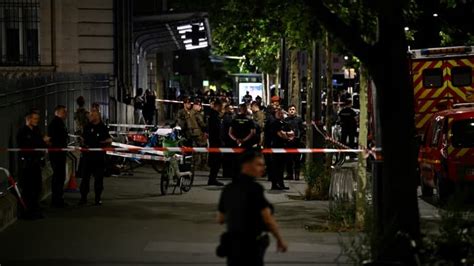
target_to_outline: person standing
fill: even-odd
[[[74,112],[75,129],[75,133],[79,135],[81,135],[84,127],[88,122],[88,117],[89,113],[85,108],[85,100],[83,96],[79,96],[76,100],[76,102],[78,106],[75,113]]]
[[[352,100],[347,100],[343,109],[341,109],[338,115],[341,128],[341,142],[351,148],[356,148],[355,140],[357,133],[357,114],[352,107]]]
[[[186,145],[192,145],[192,131],[188,124],[191,118],[192,103],[190,99],[186,97],[187,98],[183,98],[183,108],[178,111],[177,116],[177,123],[183,133],[184,136],[189,143]]]
[[[264,137],[265,120],[266,118],[264,112],[260,110],[260,106],[258,102],[254,101],[251,105],[252,116],[254,121],[256,125],[256,138],[258,146],[263,147]]]
[[[303,119],[297,114],[296,107],[295,105],[290,105],[288,109],[288,116],[284,120],[284,121],[294,133],[294,136],[289,138],[287,145],[288,148],[302,148],[302,137],[305,131],[303,123]],[[287,168],[287,175],[286,179],[291,180],[296,179],[294,180],[299,180],[302,155],[299,153],[288,153]]]
[[[243,97],[242,99],[242,103],[246,103],[244,104],[249,105],[252,101],[253,98],[252,97],[249,92],[250,91],[246,91],[246,93]]]
[[[142,88],[138,88],[137,91],[137,93],[134,99],[134,109],[135,123],[138,124],[145,124],[145,120],[143,116],[143,111],[145,103],[145,101],[143,97],[143,90]]]
[[[188,122],[188,126],[191,130],[193,145],[193,147],[207,147],[207,140],[205,134],[207,127],[204,116],[201,100],[199,99],[194,99],[193,105]],[[205,170],[207,163],[207,153],[199,153],[194,155],[196,165],[202,169]]]
[[[155,124],[154,123],[154,117],[156,109],[156,98],[153,91],[149,89],[147,89],[145,93],[145,101],[143,110],[143,114],[146,124],[151,125]]]
[[[224,113],[222,119],[222,125],[221,136],[223,141],[224,147],[234,147],[235,143],[233,141],[230,137],[228,133],[234,118],[234,111],[232,105],[227,103],[224,108]],[[223,162],[222,160],[223,176],[226,177],[233,177],[232,170],[232,154],[228,153],[222,154]]]
[[[219,200],[218,207],[217,222],[220,224],[226,224],[227,230],[221,238],[221,243],[217,250],[217,255],[223,257],[227,257],[227,265],[232,266],[240,266],[245,265],[260,266],[264,266],[264,255],[270,241],[267,232],[270,232],[277,239],[277,251],[282,252],[286,252],[288,247],[280,234],[277,223],[272,214],[273,207],[264,196],[264,190],[262,186],[256,182],[256,178],[260,178],[264,172],[265,166],[263,156],[255,151],[250,151],[243,154],[240,158],[240,167],[239,176],[232,181],[229,185],[225,186]]]
[[[222,120],[221,116],[222,108],[222,102],[219,100],[215,100],[213,104],[213,108],[209,111],[208,126],[208,131],[209,148],[218,148],[223,147],[223,142],[221,133],[222,127]],[[217,180],[218,172],[221,166],[223,157],[221,153],[209,153],[208,164],[210,168],[210,172],[208,181],[208,185],[222,186],[223,184]]]
[[[248,110],[246,104],[239,104],[239,112],[237,116],[233,120],[230,128],[229,129],[229,137],[233,140],[237,147],[250,148],[255,144],[254,137],[256,132],[254,123],[248,116]]]
[[[42,172],[41,168],[44,163],[44,152],[30,151],[19,152],[19,179],[22,190],[22,194],[27,208],[22,212],[22,218],[29,219],[39,219],[44,218],[40,208],[40,197],[42,189]],[[32,149],[39,148],[46,148],[46,142],[49,141],[47,137],[43,137],[38,126],[40,118],[39,112],[35,109],[31,109],[25,116],[25,124],[19,130],[16,137],[18,146],[20,148]]]
[[[102,204],[101,196],[103,191],[103,182],[105,163],[105,151],[87,151],[83,153],[84,161],[84,171],[80,187],[81,198],[79,204],[83,205],[87,204],[87,197],[90,187],[90,179],[93,174],[94,178],[95,204],[98,206]],[[89,118],[89,123],[85,126],[83,136],[84,148],[102,148],[107,146],[113,141],[106,126],[102,121],[100,112],[95,109],[91,111]]]
[[[274,112],[275,112],[275,119],[270,126],[270,142],[271,140],[270,148],[285,148],[288,142],[293,136],[294,133],[291,130],[283,120],[283,112],[281,108],[276,108]],[[272,183],[271,190],[279,190],[290,189],[284,185],[284,171],[286,159],[286,154],[280,153],[273,153],[272,156],[272,171],[270,172],[271,176],[270,178]]]
[[[54,151],[49,153],[49,157],[53,171],[51,191],[52,193],[52,199],[51,206],[58,208],[63,208],[66,206],[63,198],[64,186],[66,175],[66,162],[67,154],[63,151]],[[68,131],[64,122],[67,116],[67,111],[66,107],[62,105],[58,105],[54,111],[54,117],[48,126],[48,134],[50,146],[55,149],[67,148],[68,138]]]

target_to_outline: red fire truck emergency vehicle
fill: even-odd
[[[410,61],[414,92],[416,129],[423,139],[420,146],[419,163],[422,192],[424,196],[433,195],[433,188],[436,188],[438,198],[443,201],[454,192],[455,184],[459,184],[463,181],[474,181],[474,103],[474,86],[473,82],[474,54],[474,46],[460,47],[434,48],[410,51]]]

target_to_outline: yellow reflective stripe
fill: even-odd
[[[452,86],[454,87],[451,87],[452,91],[464,100],[466,100],[466,96],[464,92],[460,89],[456,87]]]
[[[456,157],[462,157],[466,154],[469,149],[470,148],[465,148],[461,149],[457,154]]]
[[[442,161],[438,160],[424,159],[420,159],[422,160],[418,160],[424,163],[435,164],[440,164],[441,162]]]
[[[417,123],[416,127],[418,128],[422,128],[427,121],[431,118],[431,115],[428,114],[426,115]]]
[[[434,101],[433,100],[430,100],[426,101],[426,103],[420,108],[419,112],[422,113],[426,111],[426,108],[427,110],[429,106],[430,107]]]
[[[466,66],[470,66],[473,67],[474,65],[471,61],[472,60],[466,59],[461,59],[461,60]]]
[[[451,155],[455,149],[453,148],[455,147],[449,146],[448,149],[448,155]]]
[[[423,99],[424,98],[429,94],[431,89],[427,89],[425,90],[424,90],[420,96],[419,95],[418,99]]]

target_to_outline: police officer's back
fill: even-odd
[[[19,153],[20,186],[22,187],[22,193],[26,206],[26,211],[25,209],[21,217],[28,219],[36,219],[44,217],[41,212],[39,202],[42,189],[42,179],[41,168],[44,162],[44,152],[32,151],[25,151]],[[40,117],[38,111],[33,109],[28,112],[25,116],[25,124],[18,130],[17,137],[17,143],[19,148],[33,149],[46,147],[45,139],[42,135],[38,126]]]
[[[58,207],[60,208],[65,206],[63,197],[63,193],[66,171],[66,152],[60,151],[56,151],[49,153],[50,162],[53,170],[52,183],[52,201],[51,203],[53,207]],[[64,119],[66,119],[67,113],[66,107],[62,105],[58,105],[55,109],[55,115],[48,126],[48,135],[50,139],[50,144],[52,148],[60,149],[67,147],[68,139],[68,132],[65,124]]]
[[[263,265],[263,258],[269,239],[265,232],[271,232],[277,240],[277,247],[278,251],[286,252],[287,246],[280,234],[275,220],[272,215],[273,208],[264,195],[264,189],[255,179],[261,177],[265,168],[264,160],[262,155],[252,151],[243,154],[240,158],[240,175],[233,179],[232,183],[226,186],[222,192],[218,206],[218,222],[222,224],[226,223],[227,231],[221,238],[221,244],[218,249],[218,255],[227,257],[228,265],[253,265],[251,266]]]

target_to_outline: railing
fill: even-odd
[[[16,146],[16,138],[17,130],[24,122],[23,115],[32,108],[37,108],[41,114],[41,118],[43,122],[40,126],[42,132],[45,132],[48,123],[52,118],[55,106],[60,104],[65,105],[68,109],[68,116],[66,121],[66,125],[70,131],[74,131],[74,119],[73,117],[76,106],[75,101],[77,97],[82,96],[86,99],[86,106],[89,107],[92,102],[96,102],[100,104],[103,117],[109,117],[110,89],[114,87],[108,75],[104,75],[52,74],[46,76],[30,77],[24,77],[12,79],[0,77],[0,114],[2,125],[0,128],[0,147],[11,147]],[[0,165],[7,166],[11,169],[16,169],[16,154],[0,153]]]

